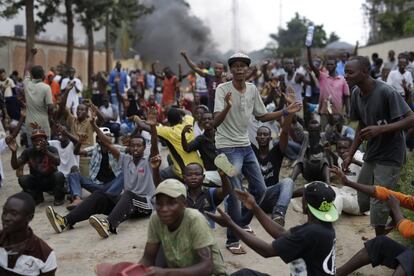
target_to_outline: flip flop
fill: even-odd
[[[250,225],[247,225],[243,227],[243,230],[247,232],[248,233],[253,234],[251,235],[255,235],[255,233],[251,227]]]
[[[236,255],[240,255],[245,254],[247,253],[241,244],[242,243],[237,242],[236,243],[226,244],[226,249],[228,249],[232,254]]]
[[[214,161],[214,164],[228,176],[231,177],[233,177],[237,175],[237,172],[235,168],[230,162],[227,157],[224,153],[218,155],[217,156]]]

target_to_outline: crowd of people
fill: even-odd
[[[307,62],[289,58],[267,60],[254,67],[246,54],[236,53],[225,62],[193,61],[184,50],[180,55],[191,70],[184,74],[180,65],[177,76],[169,66],[159,72],[154,62],[149,72],[139,69],[127,72],[118,61],[111,73],[100,72],[92,78],[92,94],[87,96],[75,68],[60,65],[46,73],[41,66],[32,64],[37,51],[33,48],[26,63],[23,80],[16,71],[10,77],[0,68],[0,93],[1,97],[0,152],[11,150],[10,166],[15,170],[22,191],[9,197],[4,204],[2,218],[3,228],[0,232],[0,275],[55,275],[58,268],[55,251],[34,234],[29,225],[37,205],[45,201],[44,192],[53,195],[54,201],[46,205],[45,212],[52,230],[59,234],[76,228],[76,224],[87,220],[102,239],[122,232],[121,222],[136,217],[149,219],[147,242],[139,263],[99,264],[96,268],[99,275],[115,275],[119,272],[152,275],[229,275],[212,230],[219,225],[227,229],[225,248],[234,255],[249,254],[243,243],[265,258],[277,256],[290,266],[291,275],[347,275],[365,265],[383,265],[395,270],[394,275],[414,275],[414,251],[386,236],[395,227],[404,237],[413,238],[413,222],[403,217],[399,206],[414,210],[414,197],[396,191],[400,172],[405,163],[407,150],[414,148],[413,80],[414,72],[414,53],[390,53],[386,63],[374,53],[371,62],[365,57],[343,53],[337,56],[313,57],[311,47],[307,47]],[[340,267],[336,267],[336,239],[334,223],[343,212],[353,216],[368,215],[376,237],[360,245],[362,249]],[[288,207],[292,198],[302,197],[303,214],[307,216],[307,222],[285,230]],[[272,237],[272,241],[256,237],[250,224],[254,216]],[[246,267],[230,275],[268,275]],[[53,207],[65,204],[68,212],[60,215]],[[5,184],[3,167],[0,161],[0,187]],[[280,178],[282,168],[290,173],[290,177]],[[19,135],[23,150],[19,150],[16,139]],[[297,180],[300,174],[307,184]]]

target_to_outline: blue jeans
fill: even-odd
[[[276,184],[271,186],[266,189],[265,195],[260,205],[261,208],[267,213],[271,213],[273,218],[274,214],[279,214],[285,216],[288,206],[292,197],[294,186],[294,181],[290,178],[284,178]]]
[[[246,147],[224,148],[217,150],[221,153],[224,153],[239,173],[241,172],[248,181],[248,190],[255,198],[259,204],[262,200],[266,190],[266,186],[256,157],[250,145]],[[234,193],[231,193],[227,199],[227,212],[234,222],[243,227],[249,224],[252,217],[251,212],[244,208],[242,209],[240,201],[236,197]],[[239,175],[229,178],[231,184],[233,188],[237,188],[243,190],[242,183],[242,175]],[[234,234],[231,230],[227,229],[227,245],[239,241],[238,237]]]
[[[284,155],[285,153],[286,158],[287,158],[292,161],[294,161],[298,159],[301,148],[302,147],[301,144],[297,143],[293,141],[289,140],[288,143],[288,145],[286,149]]]
[[[109,194],[114,196],[118,196],[122,191],[124,184],[124,180],[123,173],[120,173],[116,178],[109,182],[101,184],[95,184],[90,178],[82,176],[79,172],[73,172],[68,175],[67,178],[70,193],[73,197],[77,196],[82,198],[82,187],[92,193],[97,190],[101,190]]]

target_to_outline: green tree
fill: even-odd
[[[414,12],[414,4],[412,0],[366,0],[363,6],[370,25],[370,29],[371,29],[368,43],[371,44],[406,36],[414,34],[414,22],[413,18]]]
[[[36,34],[44,31],[44,27],[47,23],[52,21],[55,14],[55,6],[59,4],[59,0],[37,0],[36,2],[33,0],[0,0],[0,17],[7,19],[14,17],[21,9],[25,8],[26,28],[26,60],[30,52],[30,49],[34,48],[35,38]],[[35,15],[35,10],[36,12],[36,18]]]
[[[109,71],[111,66],[110,61],[110,51],[114,44],[110,42],[117,41],[118,36],[121,36],[121,49],[129,49],[131,45],[131,41],[135,38],[135,34],[133,30],[133,23],[142,16],[152,13],[154,7],[149,7],[141,4],[139,0],[111,0],[111,6],[107,11],[105,21],[105,38],[106,60],[106,70]]]
[[[294,17],[287,24],[287,29],[280,28],[277,34],[271,34],[270,37],[276,41],[278,45],[276,51],[279,56],[288,56],[290,57],[299,56],[304,46],[308,26],[313,25],[315,26],[314,32],[313,45],[315,47],[325,47],[329,40],[327,38],[326,32],[323,25],[316,25],[311,21],[305,17],[301,17],[297,12]]]
[[[100,30],[104,25],[105,20],[105,16],[112,3],[112,0],[74,0],[74,9],[78,16],[78,19],[81,23],[85,30],[87,38],[88,56],[87,68],[88,84],[88,88],[91,89],[92,87],[92,76],[94,72],[94,51],[95,47],[94,38],[94,31]]]
[[[331,32],[328,39],[327,44],[334,42],[339,41],[340,37],[334,32]]]

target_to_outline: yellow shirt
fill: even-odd
[[[184,126],[189,125],[193,125],[194,118],[191,115],[184,116],[181,124],[178,124],[172,127],[166,126],[157,126],[157,133],[159,137],[163,138],[166,142],[172,157],[173,163],[174,172],[180,177],[182,177],[181,167],[185,167],[188,163],[198,163],[203,166],[203,163],[197,152],[193,151],[193,152],[188,153],[183,149],[181,141],[181,134]],[[194,134],[191,132],[186,135],[187,142],[194,139]]]

